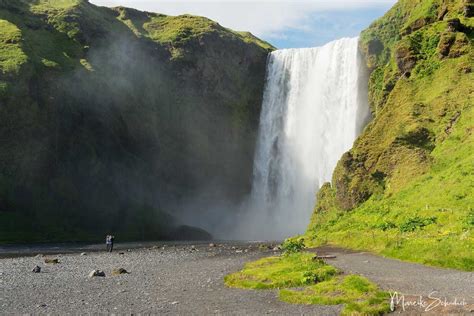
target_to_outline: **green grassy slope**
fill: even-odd
[[[271,46],[251,36],[229,30],[208,19],[188,15],[174,17],[122,8],[97,7],[85,0],[0,0],[0,243],[38,241],[98,239],[107,231],[113,231],[123,239],[161,238],[172,220],[172,215],[181,199],[201,193],[204,189],[231,200],[242,196],[248,189],[265,73],[266,58]]]
[[[324,185],[318,194],[318,201],[307,234],[313,245],[331,244],[360,249],[372,250],[388,256],[426,264],[468,270],[474,270],[474,239],[472,232],[474,225],[474,44],[474,18],[470,15],[472,4],[462,1],[412,1],[400,0],[385,16],[371,25],[361,36],[361,47],[371,71],[369,86],[369,99],[374,118],[357,140],[351,150],[343,156],[335,170],[332,183]]]

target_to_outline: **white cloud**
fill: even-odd
[[[247,0],[224,0],[218,1],[200,0],[178,1],[164,0],[91,0],[93,4],[108,6],[116,6],[120,5],[153,12],[157,12],[172,15],[177,15],[186,13],[205,16],[218,22],[222,25],[236,30],[249,31],[258,36],[270,38],[278,38],[284,31],[289,29],[306,30],[310,27],[308,23],[311,15],[318,12],[333,10],[346,10],[362,8],[371,8],[379,6],[385,6],[395,3],[397,0],[335,0],[321,1],[295,0],[291,1],[259,0],[255,1]]]

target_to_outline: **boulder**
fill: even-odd
[[[463,10],[464,12],[464,16],[467,18],[474,17],[474,1],[472,0],[465,0],[464,2],[464,6]]]
[[[106,277],[105,272],[102,271],[97,269],[98,270],[93,270],[89,273],[89,277],[91,278],[94,277]]]
[[[463,27],[463,26],[458,18],[454,18],[447,21],[448,26],[448,30],[452,32],[457,32],[462,31]]]
[[[35,266],[32,271],[34,273],[40,273],[41,271],[41,267],[39,266]]]
[[[126,269],[122,268],[116,268],[112,270],[112,275],[118,275],[125,274],[129,274],[129,273]]]

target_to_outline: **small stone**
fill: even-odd
[[[44,304],[38,304],[37,307],[43,307],[43,308],[48,306],[46,305],[48,304],[42,303]]]
[[[236,250],[236,253],[242,253],[244,251],[240,250]]]
[[[124,252],[120,252],[117,254],[121,255],[124,255]]]
[[[174,301],[170,304],[173,305],[175,305],[179,303],[178,301]]]
[[[44,261],[47,264],[57,264],[61,263],[59,261],[59,259],[55,258],[54,259],[50,258],[45,258]]]
[[[217,246],[213,243],[211,243],[210,242],[209,247],[211,247],[212,248]]]
[[[126,269],[122,268],[116,268],[112,270],[112,275],[118,275],[125,274],[129,274],[129,273]]]
[[[277,246],[273,248],[273,251],[278,251],[281,249],[279,248],[281,247]]]
[[[90,278],[95,277],[105,277],[105,272],[104,272],[100,270],[92,270],[89,274],[89,276]]]
[[[196,248],[193,244],[191,247],[191,250],[196,250]]]
[[[39,266],[35,266],[32,271],[34,273],[40,273],[41,271],[41,267]]]
[[[86,254],[88,253],[83,252],[79,255],[84,256],[88,255]]]

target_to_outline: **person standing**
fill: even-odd
[[[107,252],[111,252],[112,244],[112,239],[111,241],[112,236],[110,235],[106,235],[106,250]]]

